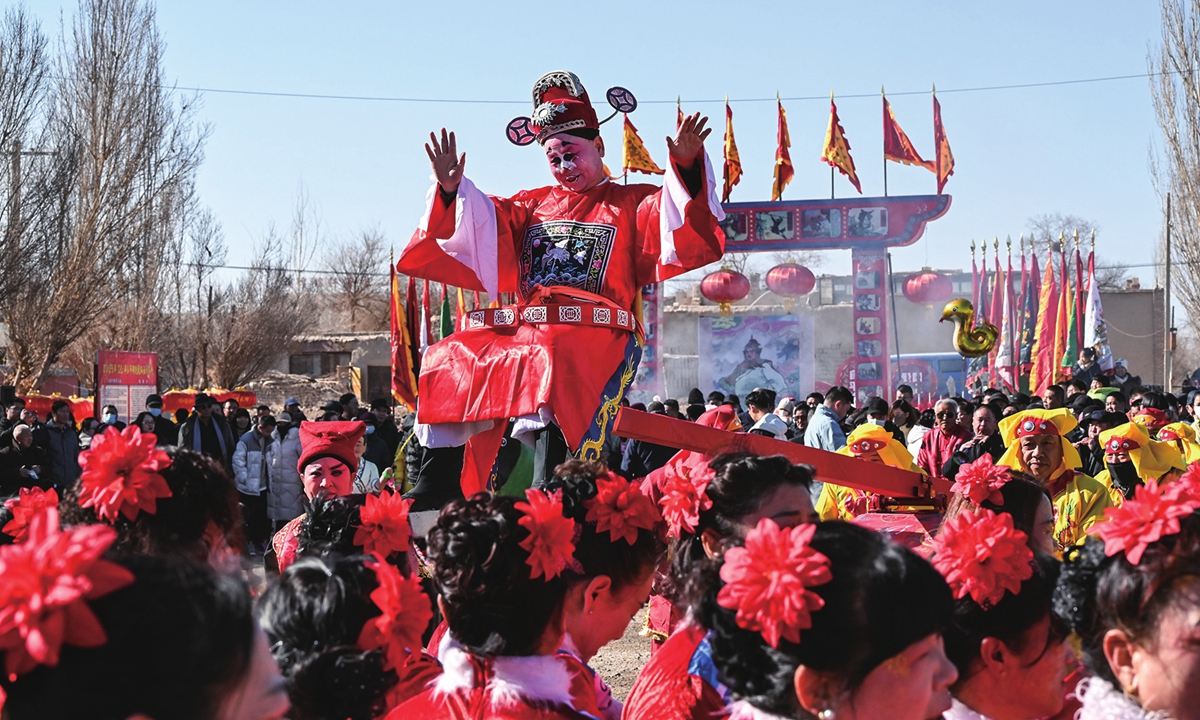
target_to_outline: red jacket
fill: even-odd
[[[917,457],[917,463],[930,477],[943,477],[942,468],[962,443],[972,438],[973,434],[961,425],[956,433],[951,435],[944,434],[940,428],[935,427],[921,437],[921,447]]]
[[[720,692],[709,680],[715,681],[715,673],[708,655],[705,630],[693,624],[686,624],[673,634],[651,658],[638,676],[625,704],[623,720],[713,720],[724,715],[725,703]]]

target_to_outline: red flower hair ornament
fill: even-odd
[[[574,559],[576,527],[574,521],[564,516],[560,491],[549,494],[539,489],[527,489],[526,494],[527,502],[518,502],[513,507],[524,514],[519,521],[520,525],[528,530],[529,535],[518,544],[530,554],[527,562],[531,568],[531,578],[544,577],[546,581],[552,580],[568,568],[578,568],[578,562]]]
[[[385,669],[397,670],[403,666],[408,656],[421,651],[423,634],[433,616],[430,602],[416,575],[406,578],[401,575],[397,567],[386,562],[383,556],[373,552],[373,558],[365,564],[375,572],[379,585],[369,596],[381,611],[380,615],[364,623],[356,645],[364,651],[381,650],[385,657]]]
[[[990,453],[985,453],[973,462],[961,465],[950,491],[964,495],[976,505],[980,505],[985,501],[990,501],[999,507],[1005,503],[1000,489],[1011,480],[1010,469],[1006,466],[996,466]]]
[[[1023,581],[1032,576],[1034,556],[1027,544],[1027,534],[1013,527],[1011,515],[982,509],[978,512],[964,512],[949,521],[932,543],[935,554],[932,559],[933,566],[944,576],[957,600],[969,596],[986,610],[998,603],[1007,592],[1018,593]]]
[[[142,432],[137,426],[132,425],[120,432],[111,426],[104,433],[93,438],[90,449],[79,453],[79,463],[83,471],[80,481],[79,506],[93,508],[98,518],[114,524],[121,514],[131,521],[135,519],[140,511],[155,514],[157,499],[169,497],[173,494],[159,471],[169,466],[171,461],[167,453],[155,447],[156,435]]]
[[[55,489],[45,490],[35,487],[31,488],[21,487],[17,498],[12,498],[5,502],[5,506],[13,513],[13,518],[0,531],[10,536],[18,543],[23,542],[28,536],[30,520],[37,515],[42,513],[48,507],[57,508],[59,501],[58,495]]]
[[[1180,531],[1180,518],[1192,514],[1200,505],[1200,498],[1194,478],[1186,478],[1160,487],[1156,479],[1149,479],[1145,484],[1135,488],[1134,496],[1118,507],[1105,509],[1105,521],[1096,525],[1096,531],[1105,543],[1105,552],[1108,557],[1123,551],[1130,564],[1137,565],[1147,547],[1162,538]]]
[[[353,544],[363,547],[365,554],[378,554],[385,558],[396,552],[407,551],[410,538],[409,509],[414,501],[403,499],[399,493],[385,490],[378,495],[367,494],[364,505],[360,509],[360,526],[356,529]]]
[[[613,542],[623,538],[630,546],[636,543],[639,529],[654,531],[662,518],[658,509],[650,498],[645,495],[637,485],[610,472],[596,479],[597,494],[585,502],[587,522],[597,522],[597,533],[608,531]]]
[[[687,475],[677,472],[669,472],[663,487],[660,502],[661,512],[668,525],[670,536],[679,537],[683,532],[694,533],[699,523],[699,514],[712,507],[713,503],[706,493],[707,486],[715,475],[710,468],[704,467]]]
[[[85,601],[100,597],[132,583],[135,578],[126,568],[99,558],[116,539],[116,530],[106,525],[82,525],[60,533],[57,508],[48,507],[30,519],[27,539],[24,543],[0,547],[0,650],[5,653],[5,671],[10,680],[41,665],[54,666],[58,664],[62,646],[97,647],[107,642],[105,631]]]
[[[759,632],[772,648],[777,648],[781,638],[797,644],[800,639],[800,631],[812,627],[811,614],[824,606],[824,600],[810,588],[827,583],[833,579],[828,558],[809,545],[817,526],[809,524],[782,530],[772,519],[764,518],[747,534],[744,546],[728,549],[719,575],[725,583],[716,598],[721,607],[736,611],[736,621],[739,627],[752,632]]]

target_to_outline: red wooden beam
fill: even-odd
[[[949,493],[950,483],[944,479],[928,478],[917,473],[772,438],[752,433],[736,433],[700,425],[687,421],[639,411],[626,407],[618,411],[614,432],[619,436],[670,447],[699,452],[714,456],[723,452],[745,451],[764,456],[783,455],[792,462],[808,464],[815,468],[818,480],[891,497],[929,497],[931,488],[934,493]]]

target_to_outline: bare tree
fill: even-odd
[[[1069,253],[1073,250],[1074,237],[1078,236],[1080,243],[1080,250],[1085,260],[1090,249],[1091,237],[1100,235],[1099,226],[1090,220],[1069,214],[1054,213],[1034,216],[1027,219],[1026,226],[1030,233],[1025,238],[1026,243],[1032,243],[1040,258],[1044,259],[1049,247],[1058,248],[1058,241],[1061,236],[1067,243],[1066,248]],[[1123,289],[1125,281],[1129,276],[1129,269],[1127,265],[1109,260],[1097,253],[1095,260],[1097,284],[1103,290],[1116,290]]]
[[[152,7],[137,0],[82,0],[74,21],[62,37],[45,112],[43,141],[54,153],[32,164],[28,189],[21,199],[22,222],[19,234],[5,241],[6,270],[22,280],[12,291],[0,297],[0,309],[8,324],[14,380],[23,390],[38,386],[61,354],[112,309],[128,305],[150,326],[158,320],[154,303],[164,246],[174,238],[174,217],[189,194],[193,177],[201,159],[205,131],[193,123],[194,101],[178,103],[163,84],[162,47]]]
[[[1148,57],[1154,108],[1162,136],[1157,153],[1152,153],[1151,164],[1157,190],[1164,201],[1169,195],[1172,209],[1171,226],[1174,262],[1172,277],[1174,290],[1194,331],[1200,330],[1200,74],[1200,0],[1160,0],[1162,45]]]
[[[301,183],[298,188],[297,195],[292,217],[291,232],[291,265],[295,270],[295,281],[299,283],[303,282],[303,275],[312,261],[318,248],[325,244],[321,219],[311,200],[306,187]]]
[[[324,268],[329,274],[327,285],[338,309],[344,313],[351,330],[378,330],[387,327],[388,257],[385,237],[378,228],[363,231],[351,241],[330,246],[323,259]]]
[[[225,290],[223,304],[210,326],[216,354],[212,361],[211,377],[221,386],[233,388],[259,377],[272,367],[292,337],[309,329],[314,321],[313,304],[303,285],[297,284],[289,268],[284,265],[285,254],[282,239],[271,233],[259,246],[251,269]]]

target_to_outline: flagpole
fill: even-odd
[[[884,196],[888,197],[887,157],[886,148],[883,157],[883,170],[884,192]],[[881,86],[881,97],[884,98],[885,108],[886,106],[886,98],[884,86]],[[886,147],[886,140],[885,145]]]
[[[894,286],[894,277],[892,265],[892,257],[890,252],[887,253],[888,269],[888,290],[891,302],[891,306],[893,318],[893,326],[895,341],[895,350],[897,367],[896,371],[898,376],[900,372],[901,364],[901,356],[899,342],[899,333]],[[891,387],[891,374],[889,371],[887,380],[889,394],[895,389]]]

